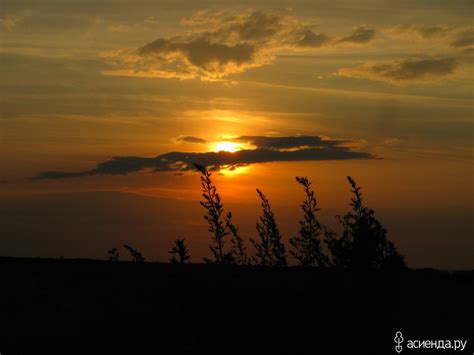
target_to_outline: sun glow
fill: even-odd
[[[214,144],[213,149],[213,151],[217,152],[221,151],[230,152],[235,152],[241,149],[241,146],[238,144],[233,142],[225,141],[221,141],[223,142],[218,142]]]
[[[242,165],[240,166],[224,166],[220,169],[219,173],[227,177],[234,177],[240,175],[244,173],[248,173],[250,169],[250,165]]]

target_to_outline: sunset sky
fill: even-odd
[[[293,177],[305,175],[314,182],[323,221],[337,230],[336,214],[346,213],[350,197],[346,176],[351,174],[362,187],[366,203],[376,212],[388,230],[388,236],[414,267],[474,268],[473,118],[474,32],[472,25],[473,3],[469,1],[408,0],[396,1],[262,1],[36,0],[3,0],[0,6],[0,108],[0,255],[106,258],[107,249],[127,243],[139,248],[148,260],[165,260],[174,238],[186,237],[194,262],[208,254],[209,235],[201,214],[199,176],[191,169],[194,161],[216,167],[214,176],[226,209],[231,210],[245,237],[253,237],[260,207],[255,188],[263,190],[272,204],[286,240],[297,232],[299,208],[303,195]]]

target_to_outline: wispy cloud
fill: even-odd
[[[474,44],[474,31],[471,27],[451,25],[442,24],[432,25],[409,25],[406,24],[402,25],[398,25],[394,27],[386,29],[385,32],[396,37],[402,36],[413,38],[413,36],[417,37],[423,40],[431,42],[443,46],[461,50],[472,47]]]
[[[456,34],[450,43],[452,47],[459,48],[464,48],[469,47],[474,45],[474,29],[470,29],[463,31]]]
[[[420,25],[406,24],[402,24],[386,30],[389,33],[396,36],[405,35],[412,36],[414,35],[422,38],[423,39],[429,39],[442,38],[447,36],[451,34],[455,30],[454,26],[442,24],[430,25]]]
[[[204,139],[199,137],[191,136],[180,136],[175,139],[177,142],[192,143],[202,144],[208,142]]]
[[[332,43],[332,38],[327,35],[323,33],[315,33],[312,29],[307,29],[301,32],[302,36],[300,39],[295,42],[295,46],[303,48],[318,48]]]
[[[374,159],[375,156],[367,152],[357,151],[343,145],[348,140],[327,140],[317,136],[296,136],[278,137],[256,136],[242,136],[233,139],[233,141],[246,142],[256,145],[257,149],[246,149],[231,153],[226,151],[201,153],[195,152],[169,152],[152,158],[127,156],[115,157],[107,161],[97,164],[95,168],[89,170],[76,172],[52,171],[41,172],[32,179],[57,179],[88,176],[100,174],[123,175],[148,169],[158,172],[183,172],[192,170],[195,163],[208,166],[215,170],[225,168],[229,169],[250,164],[270,162],[295,161],[340,160],[365,159]]]
[[[375,38],[376,32],[376,30],[365,26],[357,26],[351,34],[345,37],[343,37],[337,42],[344,43],[348,43],[363,44],[367,43],[371,41]]]
[[[397,61],[368,64],[353,68],[347,68],[339,69],[336,74],[341,76],[359,78],[364,78],[401,84],[406,83],[438,80],[451,74],[454,72],[458,64],[456,58],[432,58],[428,59],[409,59]]]

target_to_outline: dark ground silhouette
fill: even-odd
[[[429,269],[417,270],[409,269],[372,209],[364,205],[360,187],[348,176],[352,196],[347,213],[340,218],[342,231],[339,235],[319,222],[319,208],[311,182],[305,177],[295,178],[304,190],[304,200],[300,206],[302,213],[298,234],[290,239],[290,250],[286,249],[269,201],[262,191],[256,189],[261,201],[262,212],[256,224],[258,239],[242,238],[230,212],[226,211],[211,177],[212,173],[203,166],[197,166],[201,174],[202,202],[209,231],[211,258],[200,264],[189,264],[190,253],[184,238],[177,239],[169,252],[171,264],[147,262],[141,252],[130,245],[122,245],[133,261],[121,261],[119,249],[108,249],[108,261],[0,257],[0,354],[72,353],[111,354],[119,353],[144,354],[150,353],[235,354],[396,354],[394,336],[400,331],[404,338],[418,341],[457,340],[468,341],[466,352],[472,354],[474,327],[474,271],[449,272]],[[291,255],[298,266],[288,266]],[[248,254],[247,240],[254,250]],[[404,353],[419,351],[406,348]]]
[[[117,349],[133,349],[132,354],[153,353],[208,353],[329,354],[359,353],[368,354],[394,354],[394,332],[401,330],[406,339],[469,339],[467,348],[472,350],[474,271],[447,272],[432,270],[408,270],[402,273],[376,272],[361,273],[335,270],[320,271],[300,268],[271,269],[258,267],[242,267],[230,265],[198,264],[191,265],[56,259],[23,259],[2,257],[0,261],[2,288],[0,295],[1,332],[0,343],[2,354],[59,353],[99,353],[116,353]]]

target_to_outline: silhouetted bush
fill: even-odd
[[[109,261],[114,262],[118,262],[119,260],[119,253],[117,248],[113,248],[109,250],[108,249]]]
[[[187,263],[190,258],[189,253],[189,251],[185,243],[185,239],[177,239],[175,240],[175,244],[173,247],[168,253],[171,254],[170,262],[172,263],[176,263],[183,264]]]
[[[134,262],[144,262],[145,260],[145,259],[139,251],[128,245],[123,245],[124,248],[128,250]]]
[[[261,200],[262,212],[262,216],[260,216],[260,222],[257,222],[256,226],[259,236],[259,241],[252,239],[250,239],[256,250],[256,256],[254,259],[259,265],[266,266],[283,267],[287,266],[287,263],[285,251],[285,247],[281,240],[282,238],[275,220],[274,215],[268,200],[262,192],[257,188],[257,192]]]
[[[321,246],[321,240],[325,232],[325,228],[321,224],[315,215],[319,210],[311,182],[305,177],[296,177],[296,181],[303,186],[306,197],[302,204],[300,206],[303,211],[303,219],[299,221],[300,225],[299,235],[290,239],[290,243],[294,250],[290,250],[290,254],[297,259],[300,265],[304,267],[326,267],[329,263],[329,259],[323,252]]]
[[[349,184],[351,185],[353,196],[350,204],[351,210],[339,220],[343,228],[342,235],[338,238],[335,233],[327,233],[326,238],[334,266],[354,270],[400,270],[406,267],[403,256],[398,253],[393,243],[386,239],[386,230],[375,216],[374,211],[363,205],[361,190],[352,178],[348,177]]]

